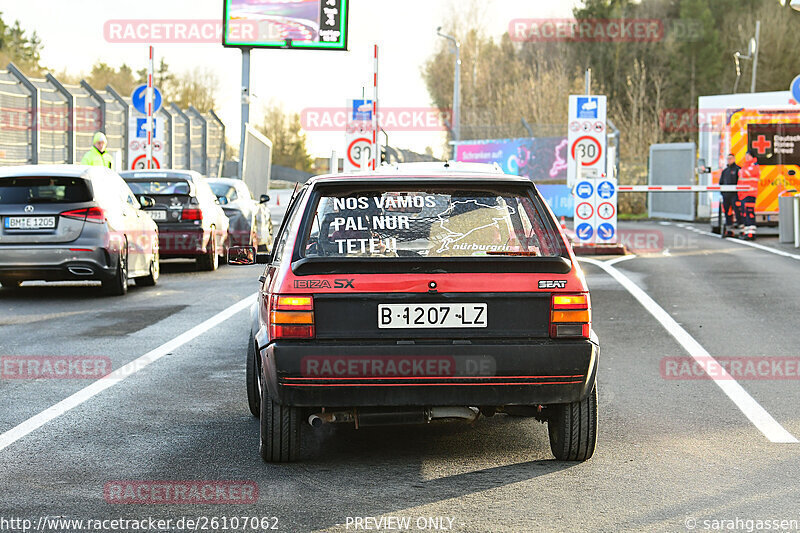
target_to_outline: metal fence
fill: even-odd
[[[41,78],[29,77],[12,64],[0,70],[0,166],[27,164],[79,164],[83,154],[91,148],[94,132],[103,131],[108,139],[108,151],[113,154],[118,152],[121,169],[130,169],[133,162],[129,160],[129,146],[137,140],[132,137],[131,126],[142,115],[133,108],[129,97],[120,95],[113,87],[96,88],[83,81],[78,84],[62,84],[51,73]],[[191,169],[206,175],[217,176],[222,172],[225,150],[225,125],[213,110],[203,114],[192,106],[184,110],[174,104],[164,104],[155,115],[163,125],[163,141],[158,151],[162,168]]]

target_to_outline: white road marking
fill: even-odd
[[[0,435],[0,451],[52,420],[58,417],[139,371],[183,345],[215,327],[234,315],[250,306],[255,293],[243,299],[203,322],[112,372],[103,378],[99,379],[68,397],[19,424],[13,428]]]
[[[800,255],[790,253],[785,251],[762,245],[756,243],[735,238],[729,238],[725,241],[751,247],[777,255],[797,260],[800,260]],[[709,236],[714,238],[721,239],[720,235],[698,229],[693,226],[685,224],[677,224],[677,227],[691,231],[698,234]]]
[[[798,443],[797,439],[784,428],[734,379],[726,371],[699,343],[642,289],[629,278],[613,266],[613,264],[636,256],[628,256],[607,262],[600,261],[589,258],[580,258],[581,261],[597,266],[610,275],[628,291],[681,345],[699,364],[701,368],[711,367],[715,370],[709,376],[754,425],[772,442],[781,443]]]

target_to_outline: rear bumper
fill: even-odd
[[[483,406],[532,405],[575,402],[586,397],[595,383],[599,348],[595,340],[559,341],[529,341],[477,344],[351,344],[311,342],[274,342],[261,350],[262,368],[272,397],[280,404],[305,407],[432,406]]]
[[[191,229],[181,230],[169,229],[159,226],[159,252],[162,257],[195,257],[201,254],[205,254],[207,249],[210,233],[200,229]]]
[[[86,248],[91,251],[77,251],[68,247],[47,245],[38,245],[34,247],[14,246],[0,246],[0,277],[11,280],[28,281],[42,280],[47,281],[103,280],[112,278],[116,273],[117,264],[103,248]]]

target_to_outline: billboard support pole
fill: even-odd
[[[242,55],[241,112],[241,131],[239,157],[239,179],[243,179],[244,159],[245,154],[244,149],[247,123],[249,123],[250,107],[250,58],[251,48],[242,48]]]
[[[373,169],[378,171],[380,158],[380,151],[378,133],[378,128],[379,126],[377,114],[378,90],[378,45],[374,44],[374,72],[373,87],[374,91],[373,98],[372,126],[373,132],[373,138],[372,142],[373,146]]]

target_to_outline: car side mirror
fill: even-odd
[[[156,202],[155,199],[149,196],[148,196],[143,195],[138,198],[140,204],[142,208],[149,208],[155,206]]]
[[[263,203],[262,204],[266,203],[270,200],[270,196],[268,195],[262,194],[260,197],[259,203]]]
[[[231,265],[243,265],[264,264],[268,264],[272,262],[272,253],[261,254],[257,253],[255,247],[251,246],[238,246],[229,248],[228,253],[228,263]]]
[[[227,255],[229,265],[251,265],[256,264],[256,248],[252,246],[237,246],[235,247],[229,247]]]

